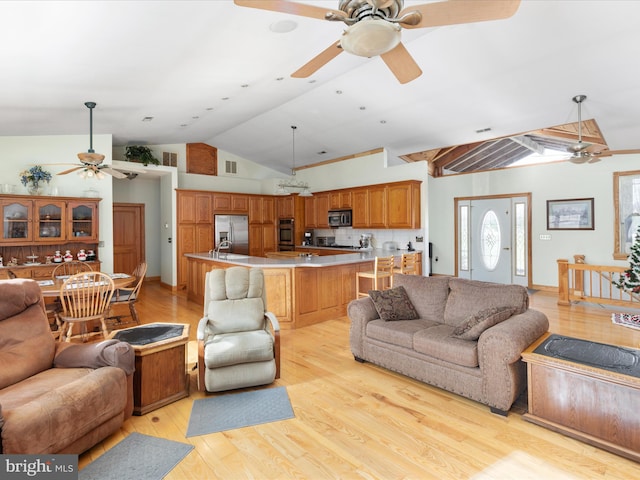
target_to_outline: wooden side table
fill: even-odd
[[[134,344],[135,340],[130,341],[135,353],[135,370],[133,379],[134,397],[133,415],[143,415],[189,395],[189,378],[187,370],[187,349],[189,334],[189,324],[161,323],[156,323],[137,326],[112,332],[109,338],[119,338],[127,342],[127,335],[132,334],[136,336],[147,331],[153,332],[156,327],[178,327],[176,336],[144,344]]]
[[[546,334],[521,354],[527,364],[528,382],[528,412],[522,417],[528,421],[636,461],[640,461],[640,417],[637,413],[640,409],[640,350],[596,343],[554,335]],[[575,342],[566,356],[549,354],[543,350],[553,341]],[[600,348],[601,345],[607,355],[589,357],[589,350]],[[575,351],[575,356],[584,357],[577,360],[571,358]]]

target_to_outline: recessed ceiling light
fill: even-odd
[[[277,33],[287,33],[296,29],[298,24],[292,20],[280,20],[270,24],[269,28],[272,32]]]

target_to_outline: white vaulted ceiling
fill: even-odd
[[[94,134],[112,133],[114,145],[203,142],[286,173],[291,165],[291,125],[296,125],[296,164],[300,166],[383,147],[395,162],[403,155],[531,131],[576,121],[576,107],[571,98],[578,94],[588,95],[582,111],[583,119],[595,119],[610,149],[640,148],[640,1],[524,0],[512,19],[403,31],[403,43],[424,72],[419,78],[402,86],[379,58],[362,58],[343,53],[308,79],[293,79],[289,75],[339,38],[343,24],[236,6],[232,1],[86,1],[0,2],[0,135],[59,135],[88,133],[85,101],[95,101]],[[294,21],[298,27],[289,33],[274,33],[269,27],[283,21]],[[336,9],[338,0],[300,2]],[[428,1],[405,1],[405,7]]]

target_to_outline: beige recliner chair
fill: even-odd
[[[205,288],[204,317],[200,320],[197,331],[198,351],[198,389],[214,392],[268,384],[279,378],[280,351],[279,324],[274,314],[266,311],[266,296],[263,271],[256,268],[233,267],[226,269],[216,269],[206,273]]]

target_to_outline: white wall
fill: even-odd
[[[160,177],[143,178],[139,176],[132,180],[124,179],[113,179],[113,203],[136,203],[145,205],[145,253],[148,266],[147,277],[161,277],[161,245],[162,241],[161,230],[162,226],[161,211]]]
[[[640,168],[640,154],[606,158],[597,163],[580,165],[563,162],[474,174],[460,175],[429,179],[428,196],[430,214],[429,239],[434,245],[434,257],[438,255],[439,261],[433,263],[433,272],[440,274],[454,274],[455,263],[454,240],[454,198],[531,192],[532,210],[531,226],[532,230],[532,281],[534,285],[557,286],[557,259],[565,258],[573,261],[574,254],[585,254],[587,263],[605,265],[627,265],[627,262],[613,261],[614,241],[614,223],[613,172],[636,170]],[[546,230],[546,200],[552,200],[594,197],[594,231],[572,231]],[[551,234],[551,241],[540,240],[540,234]]]
[[[40,165],[55,175],[44,194],[51,194],[51,187],[57,187],[59,195],[83,197],[88,195],[88,190],[93,189],[102,200],[99,204],[99,221],[100,241],[104,244],[98,250],[98,256],[102,263],[101,269],[108,272],[113,271],[112,188],[112,176],[99,180],[94,178],[82,179],[74,173],[61,176],[56,174],[79,164],[78,153],[87,151],[89,140],[88,135],[62,135],[58,136],[16,136],[0,137],[0,154],[2,161],[0,184],[15,184],[15,193],[27,193],[25,188],[20,183],[18,173],[35,165]],[[104,164],[111,164],[112,135],[93,135],[94,150],[105,155]]]

